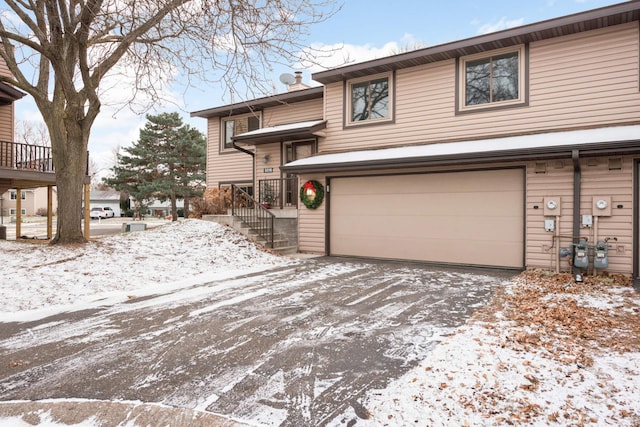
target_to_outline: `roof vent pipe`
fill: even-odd
[[[579,242],[580,234],[580,216],[581,182],[581,171],[579,155],[579,150],[575,149],[572,152],[572,157],[574,169],[573,180],[573,242],[574,244]],[[572,274],[576,274],[576,268],[572,265]]]

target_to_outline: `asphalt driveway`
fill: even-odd
[[[416,264],[325,258],[303,260],[299,264],[233,279],[204,284],[165,294],[131,299],[126,303],[63,314],[36,322],[0,324],[0,400],[85,399],[155,402],[174,407],[213,412],[256,425],[308,426],[315,425],[356,425],[368,415],[360,400],[366,392],[381,388],[417,364],[443,336],[466,321],[473,311],[488,302],[497,286],[510,275],[505,273],[438,269]]]

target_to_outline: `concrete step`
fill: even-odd
[[[295,246],[287,246],[285,247],[280,247],[272,249],[271,249],[275,254],[283,256],[286,255],[291,255],[297,253],[297,247]]]

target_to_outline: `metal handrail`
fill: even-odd
[[[26,170],[44,172],[54,172],[51,147],[12,142],[10,141],[0,141],[0,167],[21,170]]]
[[[298,199],[297,194],[298,189],[297,187],[298,177],[289,177],[287,178],[265,179],[259,180],[258,191],[258,196],[259,202],[269,204],[271,208],[297,207],[297,203]]]
[[[55,173],[55,168],[53,163],[52,150],[49,146],[36,145],[0,140],[0,168],[8,169],[34,171],[38,172]],[[89,152],[87,152],[87,167],[85,172],[88,177],[89,174]]]
[[[260,236],[266,240],[268,246],[273,248],[274,238],[274,223],[275,215],[264,207],[249,194],[234,184],[231,184],[231,210],[232,216],[240,218],[243,222]]]

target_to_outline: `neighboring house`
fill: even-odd
[[[144,215],[151,215],[149,216],[164,218],[171,214],[171,201],[169,200],[161,201],[156,199],[152,199],[146,201],[147,208]],[[176,201],[176,205],[178,210],[184,209],[184,199],[178,198]],[[134,197],[130,197],[129,204],[130,202],[131,209],[135,209],[136,201]]]
[[[114,212],[115,217],[121,217],[120,200],[120,192],[113,190],[90,190],[90,208],[98,207],[102,208],[107,207],[111,208]]]
[[[640,276],[639,202],[640,182],[640,2],[638,0],[312,74],[322,86],[191,113],[208,120],[207,187],[215,188],[234,183],[259,190],[262,180],[297,175],[298,181],[293,196],[307,180],[318,180],[327,193],[318,209],[298,208],[298,250],[312,253],[520,269],[534,267],[566,272],[586,259],[566,254],[588,255],[588,266],[581,271],[603,270]],[[593,244],[606,239],[607,257]],[[573,249],[581,238],[587,240],[587,251]]]
[[[39,214],[41,212],[46,212],[48,207],[48,192],[46,187],[37,187],[39,188],[20,190],[21,204],[21,214],[31,216]],[[1,215],[8,216],[17,216],[17,205],[18,191],[15,189],[11,189],[0,196],[2,199],[2,211]],[[56,215],[57,205],[56,188],[53,187],[52,207],[53,215]]]

